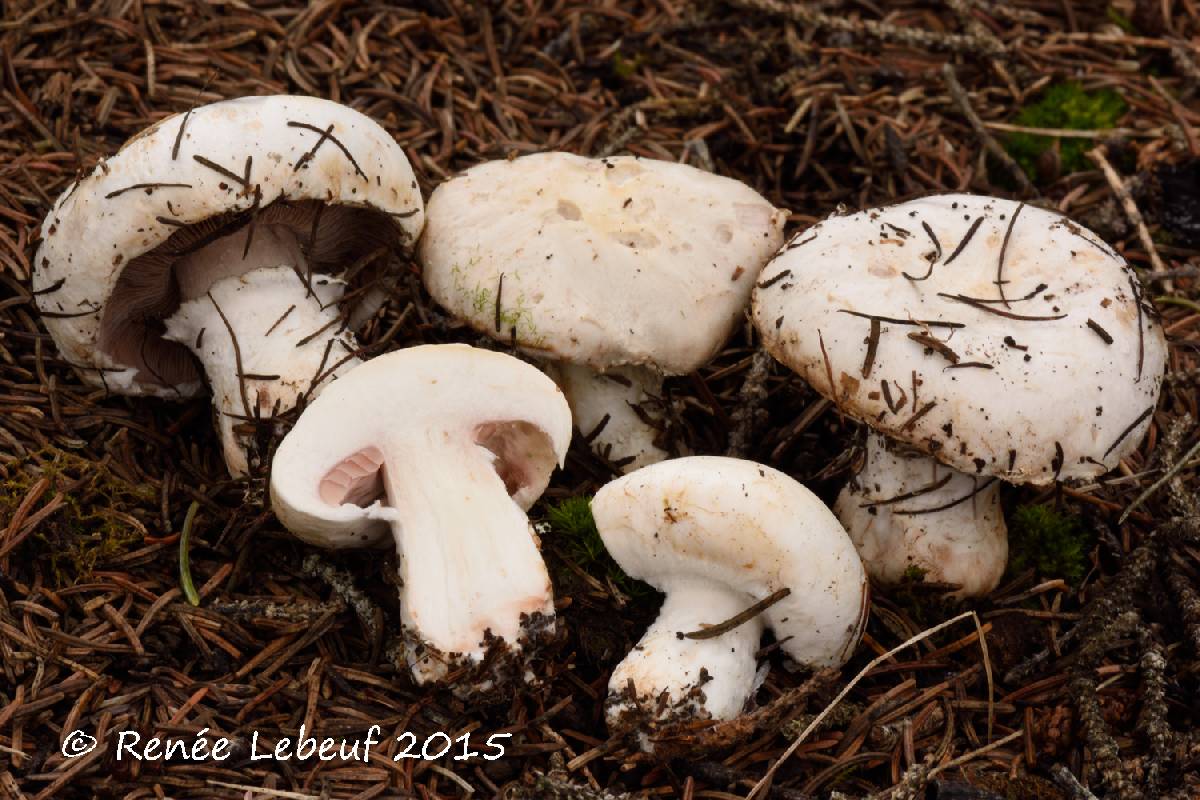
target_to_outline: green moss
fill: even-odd
[[[98,564],[126,552],[142,540],[142,532],[128,520],[129,511],[155,502],[156,494],[152,488],[129,483],[112,472],[107,466],[55,448],[46,448],[6,465],[0,481],[0,519],[9,520],[37,482],[45,478],[50,485],[29,513],[30,517],[62,493],[62,506],[43,520],[19,549],[39,561],[46,561],[57,585],[63,586],[87,579]]]
[[[1033,567],[1040,576],[1048,578],[1063,578],[1072,583],[1077,583],[1083,576],[1088,566],[1089,554],[1094,538],[1078,517],[1060,512],[1048,505],[1022,505],[1014,511],[1010,520],[1010,547],[1009,570],[1014,574]]]
[[[907,583],[920,583],[924,581],[927,571],[921,567],[915,564],[907,567],[903,573],[902,580]]]
[[[499,319],[502,331],[506,327],[516,331],[516,338],[524,345],[534,347],[544,347],[545,343],[536,326],[532,310],[529,306],[524,291],[518,291],[515,297],[506,286],[501,298]],[[467,275],[478,263],[479,258],[473,258],[465,267],[456,264],[451,270],[454,291],[466,298],[473,317],[478,320],[492,320],[496,311],[496,301],[492,289],[478,282],[468,284]],[[506,335],[497,338],[507,339]]]
[[[603,581],[608,578],[622,592],[634,598],[650,595],[654,591],[651,587],[628,576],[609,555],[599,534],[590,507],[590,497],[574,497],[565,499],[547,507],[545,520],[550,524],[551,541],[563,556],[585,572]]]
[[[612,72],[618,78],[624,80],[632,77],[643,64],[644,58],[642,54],[637,54],[631,59],[625,57],[619,49],[612,54]]]
[[[1109,21],[1115,24],[1128,34],[1135,34],[1135,27],[1131,20],[1114,7],[1110,5],[1107,9],[1106,15]]]
[[[1041,93],[1037,101],[1023,108],[1014,119],[1014,123],[1025,127],[1052,128],[1075,130],[1094,130],[1114,127],[1126,112],[1127,105],[1118,93],[1110,89],[1086,91],[1077,83],[1068,81],[1051,85]],[[1013,133],[1006,137],[1006,148],[1027,173],[1042,179],[1048,177],[1039,174],[1039,156],[1058,144],[1062,173],[1075,172],[1086,168],[1088,164],[1085,153],[1093,144],[1090,140],[1052,137],[1021,133]]]

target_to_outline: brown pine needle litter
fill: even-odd
[[[1200,796],[1200,518],[1197,509],[1200,390],[1200,227],[1192,196],[1160,191],[1160,174],[1195,163],[1200,117],[1200,6],[1191,0],[893,0],[734,0],[317,2],[15,2],[0,24],[0,796],[20,798],[574,798],[976,798],[1186,798]],[[609,673],[653,619],[658,601],[560,530],[541,536],[559,604],[559,646],[531,666],[538,681],[480,703],[412,685],[401,657],[394,556],[376,552],[316,553],[285,532],[267,508],[263,479],[229,480],[204,397],[185,402],[111,396],[85,385],[48,338],[30,292],[30,264],[51,202],[140,130],[175,113],[181,134],[193,107],[225,98],[268,93],[313,94],[346,103],[381,122],[407,150],[425,195],[452,174],[482,161],[553,149],[676,160],[743,180],[792,213],[791,236],[841,206],[857,209],[950,190],[996,194],[1068,213],[1124,255],[1157,305],[1170,341],[1169,374],[1144,443],[1115,472],[1084,487],[1006,489],[1014,567],[994,595],[965,607],[919,581],[875,591],[864,642],[833,683],[815,690],[765,641],[766,680],[756,696],[758,727],[709,751],[661,762],[608,735],[602,711]],[[758,343],[743,330],[699,374],[667,380],[665,443],[697,453],[735,452],[789,472],[831,502],[862,455],[859,430],[795,377],[758,357]],[[411,264],[395,261],[388,282],[353,289],[386,301],[360,331],[365,356],[426,342],[479,341],[429,301]],[[231,742],[227,760],[116,760],[120,732],[193,740],[203,731]],[[374,723],[382,732],[368,757],[279,761],[257,758],[286,736],[361,740]],[[567,498],[588,497],[613,473],[578,442],[532,518]],[[1072,84],[1081,108],[1114,92],[1123,110],[1095,123],[1029,115],[1046,90]],[[405,758],[405,730],[437,752],[442,733],[479,751],[490,734],[511,734],[501,759]],[[75,730],[97,738],[96,750],[65,759],[62,740]],[[233,150],[203,155],[239,184],[241,163]],[[917,412],[921,404],[885,386],[890,401]],[[338,146],[317,127],[312,147]]]

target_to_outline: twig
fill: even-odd
[[[301,567],[303,574],[321,579],[353,610],[363,625],[364,629],[374,642],[378,639],[380,632],[379,625],[375,612],[376,606],[365,593],[358,587],[350,574],[331,565],[316,553],[307,556]]]
[[[776,591],[725,621],[699,630],[687,633],[677,633],[678,638],[696,640],[706,640],[715,638],[733,630],[751,620],[791,594],[791,589],[786,587]]]
[[[1133,512],[1184,469],[1191,460],[1200,453],[1200,440],[1198,440],[1186,453],[1167,469],[1161,477],[1145,490],[1127,507],[1118,520],[1118,524],[1123,524]]]
[[[806,26],[898,43],[919,49],[996,56],[1005,54],[1008,48],[993,38],[986,40],[967,34],[946,34],[919,28],[909,28],[872,20],[865,20],[844,16],[829,15],[805,5],[781,2],[777,0],[730,0],[734,7],[778,16]]]
[[[967,611],[923,631],[873,659],[856,674],[825,708],[795,739],[789,747],[773,762],[764,775],[746,796],[744,800],[753,800],[770,784],[778,770],[799,748],[827,715],[848,695],[851,690],[877,666],[911,645],[918,643],[951,626],[967,618],[975,618],[978,625],[977,616],[974,611]]]
[[[1098,800],[1095,794],[1080,784],[1073,774],[1063,764],[1054,764],[1049,771],[1052,779],[1067,795],[1070,800]]]
[[[1114,194],[1118,199],[1129,221],[1137,230],[1139,238],[1150,259],[1152,271],[1156,273],[1164,272],[1166,267],[1160,256],[1139,209],[1121,178],[1106,157],[1106,146],[1102,144],[1087,152],[1088,157],[1100,168]],[[1173,284],[1169,281],[1164,281],[1164,288],[1168,291],[1173,291]]]
[[[733,424],[728,439],[726,454],[733,457],[744,457],[750,450],[750,445],[766,415],[762,407],[768,396],[766,385],[772,360],[771,355],[760,347],[751,358],[751,363],[737,397],[737,407],[729,414]]]
[[[996,140],[988,130],[971,105],[968,95],[958,79],[953,64],[945,63],[942,69],[944,79],[951,97],[967,120],[987,151],[1005,166],[1025,194],[1037,196],[1039,192],[1021,167]]]

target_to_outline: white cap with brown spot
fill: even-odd
[[[721,347],[746,309],[753,284],[763,265],[780,244],[786,215],[745,184],[681,164],[626,156],[594,159],[553,151],[478,165],[436,188],[429,201],[429,221],[419,248],[426,286],[436,300],[475,329],[561,364],[558,377],[575,411],[577,425],[585,435],[604,423],[592,444],[630,470],[665,456],[654,442],[655,432],[629,405],[651,412],[646,399],[661,395],[662,374],[686,374],[705,364]]]

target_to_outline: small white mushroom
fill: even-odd
[[[568,395],[579,430],[590,438],[593,448],[629,470],[662,459],[667,454],[656,444],[663,375],[687,374],[703,365],[718,351],[745,310],[756,275],[781,242],[785,214],[743,183],[679,164],[631,157],[590,159],[565,153],[545,153],[482,164],[441,185],[430,198],[427,224],[419,252],[427,288],[439,303],[483,333],[559,363],[554,373]]]
[[[599,533],[616,562],[630,575],[648,582],[666,595],[660,614],[631,653],[616,667],[609,684],[608,718],[611,728],[643,727],[646,722],[701,718],[729,720],[741,714],[753,690],[760,639],[765,628],[771,628],[784,651],[801,664],[816,667],[839,666],[849,658],[863,631],[868,603],[866,576],[854,547],[836,518],[809,490],[779,471],[753,462],[725,457],[694,456],[661,462],[616,479],[598,491],[591,505]],[[751,619],[705,632],[773,596],[777,600]]]
[[[868,437],[865,463],[834,506],[873,576],[886,583],[898,581],[912,567],[928,580],[956,584],[965,596],[986,594],[999,583],[1007,561],[1007,534],[998,499],[998,482],[1041,484],[1103,475],[1138,445],[1157,402],[1166,360],[1166,344],[1158,316],[1129,265],[1097,236],[1060,215],[1008,200],[968,195],[944,195],[827,219],[790,241],[764,270],[754,296],[754,319],[767,349],[846,413],[879,433]]]
[[[371,264],[388,264],[392,251],[419,235],[423,222],[423,203],[407,158],[391,136],[374,121],[341,104],[310,97],[266,96],[219,102],[165,119],[129,140],[117,153],[64,193],[44,221],[33,277],[38,306],[61,352],[91,383],[119,393],[182,397],[198,394],[205,376],[210,383],[227,465],[236,477],[255,467],[251,436],[238,433],[239,424],[284,413],[359,361],[347,309],[338,308],[346,288],[340,277],[348,269],[380,274]]]
[[[426,345],[389,353],[359,365],[326,389],[304,412],[275,452],[271,476],[272,506],[283,525],[310,544],[334,548],[366,546],[393,537],[399,558],[401,613],[407,662],[418,683],[438,681],[457,668],[487,664],[487,671],[467,689],[488,688],[495,680],[523,676],[523,654],[555,628],[552,588],[525,510],[541,495],[556,464],[561,464],[570,442],[571,416],[560,389],[539,370],[511,356],[461,345]]]

